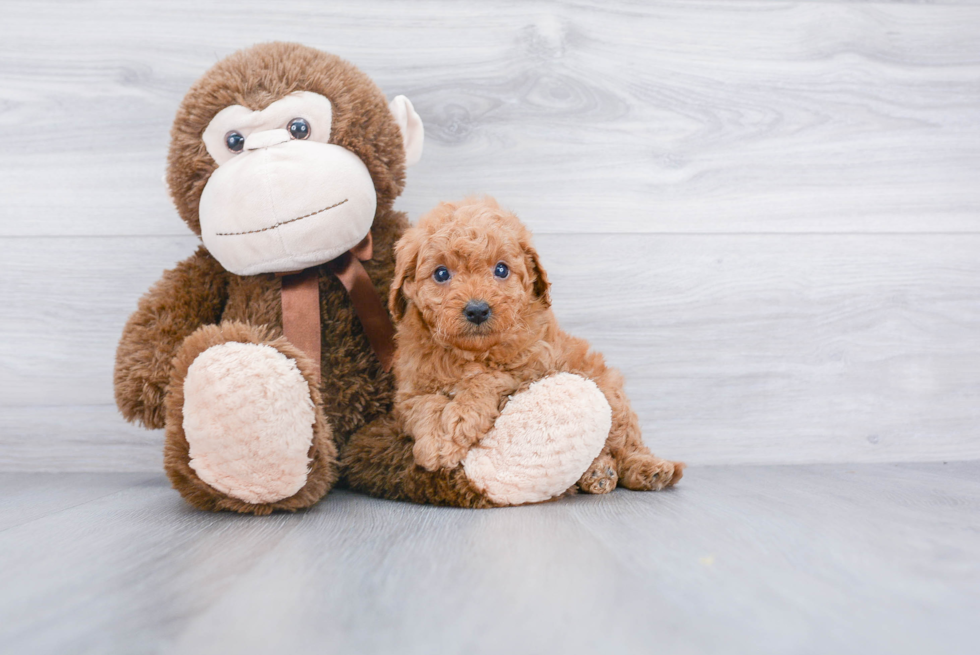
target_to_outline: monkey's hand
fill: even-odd
[[[218,322],[226,295],[226,280],[223,268],[202,248],[168,272],[141,299],[137,309],[126,324],[117,350],[114,378],[115,398],[120,411],[128,421],[141,423],[149,428],[164,428],[164,398],[173,368],[173,358],[185,338],[203,325]]]

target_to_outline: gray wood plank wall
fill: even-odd
[[[112,404],[111,368],[120,328],[139,297],[161,272],[193,251],[196,241],[176,216],[161,180],[172,116],[187,87],[218,58],[259,40],[294,40],[341,54],[368,72],[388,94],[411,97],[427,126],[426,150],[397,206],[415,218],[439,200],[490,192],[532,226],[554,285],[556,311],[567,329],[588,338],[624,371],[649,443],[658,453],[697,464],[980,459],[980,7],[973,3],[751,2],[392,2],[6,2],[0,11],[0,470],[156,470],[163,436],[125,425]]]

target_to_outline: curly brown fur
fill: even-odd
[[[560,330],[550,307],[549,284],[528,231],[514,215],[501,209],[493,199],[468,199],[459,203],[442,203],[407,231],[396,247],[397,264],[388,305],[394,317],[399,318],[395,372],[398,383],[394,419],[372,433],[373,451],[387,455],[389,468],[369,468],[344,458],[352,484],[379,495],[404,498],[407,482],[459,471],[458,464],[472,445],[492,427],[508,397],[553,372],[577,373],[596,382],[612,408],[612,425],[605,448],[579,482],[581,490],[598,494],[610,491],[618,484],[635,490],[655,490],[674,485],[682,476],[683,464],[654,457],[642,442],[638,419],[625,394],[621,374],[606,365],[601,354],[590,350],[589,344]],[[491,307],[490,319],[480,325],[467,321],[462,310],[470,300],[485,300]],[[472,506],[463,486],[455,486],[449,503]],[[442,265],[454,275],[449,282],[435,282],[433,272]],[[495,278],[493,270],[502,261],[511,271],[506,279]],[[360,448],[368,437],[359,432],[351,445]],[[414,437],[412,462],[407,458],[408,434]],[[446,502],[445,494],[430,502]]]
[[[384,94],[368,77],[338,57],[296,44],[268,43],[239,52],[218,63],[193,86],[182,103],[173,126],[167,176],[172,198],[182,218],[195,233],[200,234],[198,211],[201,193],[216,165],[206,150],[201,136],[216,112],[235,103],[258,110],[296,90],[312,91],[329,97],[334,108],[331,141],[356,153],[368,167],[377,190],[378,204],[372,229],[375,257],[364,265],[379,295],[386,297],[394,269],[393,245],[408,225],[405,215],[390,208],[404,185],[405,154],[401,134],[390,113]],[[175,356],[185,340],[203,326],[239,321],[275,341],[282,333],[280,279],[273,275],[238,276],[225,271],[203,246],[151,287],[126,325],[117,352],[115,375],[116,401],[125,418],[152,428],[165,427],[165,402],[171,406],[182,391],[174,386]],[[349,436],[360,427],[390,411],[394,390],[394,376],[385,372],[372,351],[343,286],[325,264],[319,268],[322,338],[320,406],[338,450],[342,450]],[[325,476],[326,485],[309,484],[295,497],[270,505],[235,504],[197,479],[193,472],[172,460],[167,470],[185,470],[181,475],[170,475],[175,487],[197,507],[264,513],[279,508],[293,509],[312,504],[328,490],[334,476]],[[326,464],[334,455],[326,451],[317,456]],[[170,459],[186,456],[184,452],[168,450]]]

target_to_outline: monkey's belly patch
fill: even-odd
[[[465,473],[473,484],[495,502],[510,505],[544,501],[559,495],[575,484],[602,450],[611,428],[611,409],[605,397],[593,381],[569,373],[559,373],[535,382],[527,390],[512,397],[502,411],[493,428],[467,455],[463,463]]]
[[[315,411],[307,383],[293,361],[271,346],[230,342],[209,348],[198,356],[190,366],[184,382],[183,426],[189,446],[190,466],[205,483],[225,494],[253,504],[274,502],[293,495],[306,484],[310,461],[308,454],[312,443]]]

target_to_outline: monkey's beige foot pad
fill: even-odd
[[[268,345],[229,342],[206,349],[191,363],[184,382],[183,427],[189,447],[190,466],[205,483],[230,496],[251,504],[268,503],[292,496],[306,484],[310,461],[308,454],[313,438],[315,411],[308,385],[293,360]]]
[[[595,382],[570,373],[559,373],[536,382],[526,390],[513,396],[504,407],[493,428],[467,455],[463,463],[465,473],[474,486],[492,500],[500,504],[513,505],[543,501],[560,495],[577,482],[603,448],[611,427],[611,408]]]

